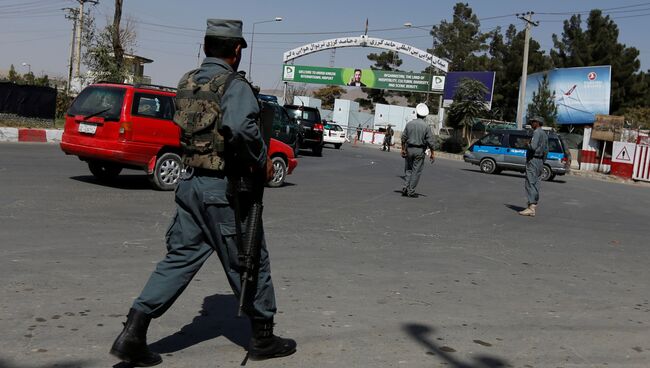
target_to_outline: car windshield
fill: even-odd
[[[81,115],[86,116],[95,114],[108,120],[119,120],[125,93],[125,89],[121,88],[99,87],[90,87],[83,90],[74,101],[68,112],[69,115]],[[96,113],[101,112],[100,115]]]

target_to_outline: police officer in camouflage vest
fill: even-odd
[[[267,159],[267,148],[258,125],[260,111],[255,93],[246,80],[236,72],[241,58],[241,50],[247,46],[242,34],[242,22],[237,20],[208,19],[204,46],[205,58],[200,68],[187,73],[180,81],[176,99],[177,109],[174,120],[182,129],[183,160],[186,165],[185,175],[179,183],[175,196],[177,211],[166,234],[168,252],[165,258],[159,262],[140,295],[134,302],[128,314],[124,328],[109,352],[120,359],[137,366],[152,366],[162,362],[160,355],[149,350],[146,340],[147,329],[152,318],[160,317],[180,295],[213,251],[218,255],[234,294],[239,297],[241,289],[241,278],[236,239],[235,206],[244,207],[247,201],[233,187],[234,177],[257,170],[263,170],[269,178],[273,168]],[[262,235],[257,278],[252,285],[251,299],[245,301],[244,310],[250,319],[253,331],[248,354],[251,360],[261,360],[290,355],[296,351],[296,341],[273,335],[273,318],[276,312],[274,289],[270,273],[269,255]]]

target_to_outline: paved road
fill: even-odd
[[[426,166],[417,200],[399,196],[403,163],[396,153],[384,153],[375,148],[346,146],[341,150],[325,149],[323,158],[303,156],[288,186],[267,191],[265,219],[279,307],[277,333],[298,339],[299,353],[283,360],[247,363],[252,367],[454,367],[458,368],[531,367],[650,367],[650,240],[650,189],[568,176],[563,182],[543,183],[538,218],[522,218],[515,213],[525,200],[522,175],[488,176],[461,162],[442,160]],[[117,363],[106,353],[132,301],[164,252],[163,233],[173,213],[172,193],[151,191],[145,177],[137,171],[127,171],[113,187],[96,183],[80,160],[64,156],[54,144],[0,144],[0,329],[0,367],[110,367]],[[148,340],[164,356],[166,367],[232,367],[240,365],[249,334],[246,321],[235,319],[235,303],[216,258],[210,260],[170,311],[152,324]]]

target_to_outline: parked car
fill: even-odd
[[[324,125],[323,140],[324,144],[327,143],[332,144],[338,150],[346,140],[346,134],[343,128],[339,125],[332,122],[328,122],[324,121],[323,124]]]
[[[532,137],[532,130],[496,130],[489,133],[470,146],[464,155],[464,161],[478,165],[481,171],[489,174],[496,173],[506,170],[525,172],[527,145]],[[542,175],[542,180],[551,181],[557,175],[563,175],[570,171],[571,157],[567,146],[560,136],[551,132],[547,134],[549,139],[549,152],[544,163]]]
[[[262,117],[267,114],[272,121],[270,136],[290,146],[294,152],[294,156],[298,155],[300,144],[299,132],[300,128],[295,119],[291,118],[283,107],[272,100],[264,99],[260,99]]]
[[[315,155],[320,156],[322,155],[323,142],[323,133],[324,129],[319,111],[317,108],[294,105],[283,105],[290,117],[295,118],[300,127],[299,130],[299,148],[310,148]]]
[[[66,115],[64,130],[60,147],[67,155],[74,155],[87,163],[92,174],[100,180],[105,181],[115,178],[125,168],[139,169],[144,170],[155,188],[161,190],[173,190],[177,185],[182,169],[180,139],[180,128],[173,122],[175,89],[169,87],[107,83],[98,83],[85,88],[73,102]],[[291,173],[297,164],[292,149],[271,139],[268,156],[274,161],[274,168],[280,171],[268,184],[272,186],[282,185],[286,176]]]
[[[273,178],[266,184],[271,187],[279,187],[284,185],[286,178],[286,176],[291,174],[297,165],[297,161],[295,158],[293,148],[282,142],[271,137],[269,148],[269,156],[272,160],[274,172]]]

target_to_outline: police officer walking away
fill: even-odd
[[[386,129],[384,138],[383,142],[382,151],[386,151],[390,152],[390,147],[392,143],[392,138],[394,134],[394,132],[391,126],[391,124],[388,124]]]
[[[200,68],[189,72],[181,78],[176,99],[177,111],[173,120],[182,128],[183,160],[186,166],[185,174],[179,183],[175,195],[176,213],[166,234],[167,254],[157,265],[140,295],[133,303],[123,330],[113,344],[110,353],[122,360],[137,366],[152,366],[162,362],[160,355],[149,350],[145,339],[150,320],[162,316],[184,290],[206,260],[214,251],[218,255],[234,294],[239,297],[242,284],[242,269],[238,257],[240,252],[236,239],[241,237],[240,223],[246,221],[250,200],[239,188],[238,179],[260,172],[268,176],[272,168],[267,159],[267,148],[258,125],[260,111],[257,99],[251,87],[241,74],[236,73],[241,57],[241,50],[247,46],[242,34],[242,22],[237,20],[208,19],[204,44],[205,58]],[[256,259],[257,277],[249,285],[242,308],[251,321],[252,333],[248,354],[251,360],[261,360],[290,355],[296,351],[296,341],[278,337],[273,334],[273,318],[276,312],[274,290],[271,278],[269,256],[261,230],[260,251]]]
[[[429,114],[429,110],[426,104],[421,103],[416,106],[417,118],[407,123],[401,137],[401,141],[402,147],[401,154],[405,159],[406,164],[405,175],[405,185],[402,191],[402,196],[412,197],[416,197],[415,188],[417,186],[424,164],[425,152],[427,148],[430,150],[430,159],[433,164],[434,160],[434,142],[431,129],[423,119]]]
[[[539,198],[539,194],[540,180],[542,173],[545,158],[548,153],[548,137],[542,128],[544,121],[542,117],[536,116],[529,121],[532,128],[534,129],[533,136],[528,146],[527,153],[525,191],[526,189],[528,205],[527,208],[519,212],[521,216],[536,216],[536,209]]]

